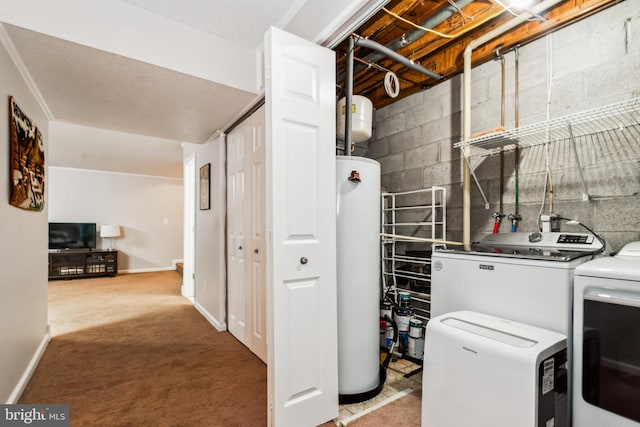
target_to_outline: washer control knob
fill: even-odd
[[[528,239],[530,243],[536,243],[542,241],[543,236],[542,233],[538,232],[534,232],[529,234]]]

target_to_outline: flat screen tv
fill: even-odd
[[[96,223],[49,223],[49,234],[48,243],[49,249],[96,249]]]

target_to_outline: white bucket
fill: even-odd
[[[410,336],[408,342],[408,350],[407,352],[408,356],[417,359],[424,359],[424,345],[425,341],[424,338],[414,338]]]
[[[398,291],[399,302],[399,306],[402,307],[408,307],[410,303],[411,294],[409,292],[405,291],[400,291],[399,293]]]
[[[386,316],[390,319],[392,319],[392,307],[390,303],[383,303],[382,305],[381,303],[380,313],[380,317],[383,318]]]
[[[409,336],[413,338],[421,338],[423,329],[422,328],[422,321],[418,319],[411,319],[410,322]]]
[[[402,308],[394,310],[394,319],[396,323],[399,332],[409,332],[410,328],[410,321],[413,316],[413,310],[406,308]]]

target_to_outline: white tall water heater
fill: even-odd
[[[380,357],[379,342],[380,258],[380,164],[371,159],[349,156],[338,156],[336,170],[337,190],[337,263],[339,394],[350,395],[368,392],[376,388],[379,382]]]

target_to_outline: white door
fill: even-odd
[[[250,221],[249,228],[250,232],[248,242],[250,251],[248,255],[250,261],[246,266],[251,270],[245,273],[250,279],[245,304],[250,330],[250,337],[248,341],[248,347],[265,362],[267,362],[266,305],[266,247],[265,188],[265,110],[263,106],[247,119],[247,130],[249,134],[247,140],[249,146],[247,158],[249,162],[251,185],[251,196]]]
[[[316,426],[338,416],[336,268],[335,120],[335,57],[333,52],[272,27],[267,33],[265,42],[266,60],[266,198],[268,252],[267,259],[267,296],[269,425],[281,427]]]
[[[245,286],[245,270],[246,264],[245,260],[246,210],[245,143],[244,134],[240,128],[227,135],[227,242],[228,298],[228,311],[227,320],[229,332],[245,344],[246,333]]]
[[[264,106],[229,133],[227,138],[228,156],[228,202],[229,206],[228,227],[228,271],[228,314],[229,331],[266,363],[267,357],[266,324],[266,281],[265,202],[264,166],[265,162],[264,135]]]

